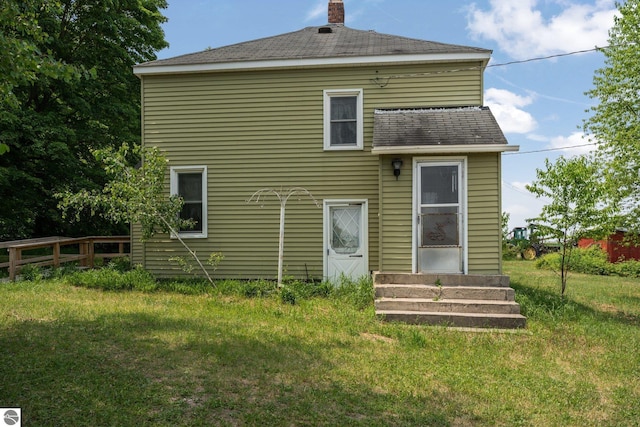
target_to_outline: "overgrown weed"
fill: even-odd
[[[288,278],[279,289],[275,281],[262,279],[254,280],[219,280],[215,286],[206,280],[195,278],[185,278],[157,280],[149,273],[139,266],[128,270],[125,263],[120,263],[110,264],[101,269],[76,272],[65,277],[66,282],[74,286],[113,291],[168,292],[189,295],[216,295],[235,296],[247,298],[268,298],[275,297],[285,304],[295,305],[303,300],[315,298],[331,298],[344,301],[359,310],[372,306],[374,297],[372,278],[364,276],[356,280],[343,277],[336,283],[325,281],[320,282],[314,281],[309,282]]]

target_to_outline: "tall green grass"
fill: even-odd
[[[62,279],[0,284],[0,405],[21,407],[25,425],[49,426],[144,425],[284,425],[547,426],[635,426],[640,418],[640,288],[636,280],[578,275],[570,276],[567,299],[560,300],[557,279],[551,272],[538,270],[529,262],[505,262],[505,268],[528,320],[528,330],[511,333],[490,331],[479,333],[381,322],[374,314],[370,285],[352,283],[337,289],[307,288],[296,282],[285,286],[295,297],[294,303],[282,298],[282,292],[264,282],[241,293],[241,283],[218,283],[217,290],[193,295],[179,294],[170,289],[147,291],[113,291],[75,286]]]

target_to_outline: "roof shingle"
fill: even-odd
[[[366,56],[406,55],[443,54],[475,54],[486,55],[492,52],[486,49],[427,41],[348,28],[342,25],[331,24],[320,27],[308,27],[301,30],[265,38],[207,50],[195,53],[140,64],[136,67],[231,63],[236,62],[299,59],[340,58]]]
[[[398,147],[438,145],[478,145],[507,144],[506,138],[488,107],[466,107],[464,108],[450,108],[403,110],[376,110],[374,117],[374,128],[373,147]]]

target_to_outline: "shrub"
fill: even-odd
[[[239,287],[239,291],[240,295],[247,297],[265,297],[274,293],[277,289],[277,283],[265,280],[256,280],[254,281],[241,282],[241,286]]]
[[[505,260],[512,260],[519,259],[521,254],[522,249],[517,245],[509,244],[504,244],[502,247],[502,259]]]
[[[570,258],[570,271],[594,275],[615,275],[623,277],[640,277],[640,261],[631,260],[615,263],[609,263],[605,252],[599,246],[593,246],[587,249],[577,248],[573,249]],[[560,253],[551,253],[539,258],[536,262],[536,267],[549,270],[559,270],[561,255]]]
[[[44,275],[42,269],[38,265],[28,264],[23,266],[20,270],[20,274],[22,279],[26,281],[38,281],[43,279]]]
[[[573,250],[571,260],[573,267],[572,266],[573,271],[595,275],[608,275],[610,272],[610,268],[611,264],[607,262],[607,255],[599,246],[593,246],[584,250],[579,248]]]
[[[572,249],[568,262],[570,271],[595,275],[606,275],[610,274],[611,268],[611,264],[607,262],[606,253],[596,246],[587,249],[577,248]],[[536,261],[536,267],[538,268],[556,271],[560,269],[561,257],[561,253],[557,252],[544,255]]]
[[[69,275],[73,274],[78,271],[78,266],[74,263],[66,263],[58,267],[51,270],[50,278],[59,279],[63,278]]]
[[[611,270],[611,274],[623,277],[640,277],[640,261],[636,260],[628,260],[626,261],[620,262],[612,264]]]
[[[112,258],[109,262],[107,266],[117,271],[124,272],[128,271],[132,269],[131,261],[130,261],[129,257],[123,256],[125,257],[118,257]]]
[[[288,304],[295,305],[297,301],[297,296],[295,290],[290,287],[286,285],[280,289],[280,298],[282,303]]]

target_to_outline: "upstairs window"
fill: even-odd
[[[324,150],[359,150],[363,149],[363,108],[362,89],[345,89],[340,90],[324,90]]]
[[[180,196],[183,200],[183,206],[179,215],[181,219],[194,221],[195,225],[190,228],[179,229],[179,235],[183,238],[207,238],[207,170],[206,166],[198,166],[196,167],[175,167],[171,168],[171,194]]]

